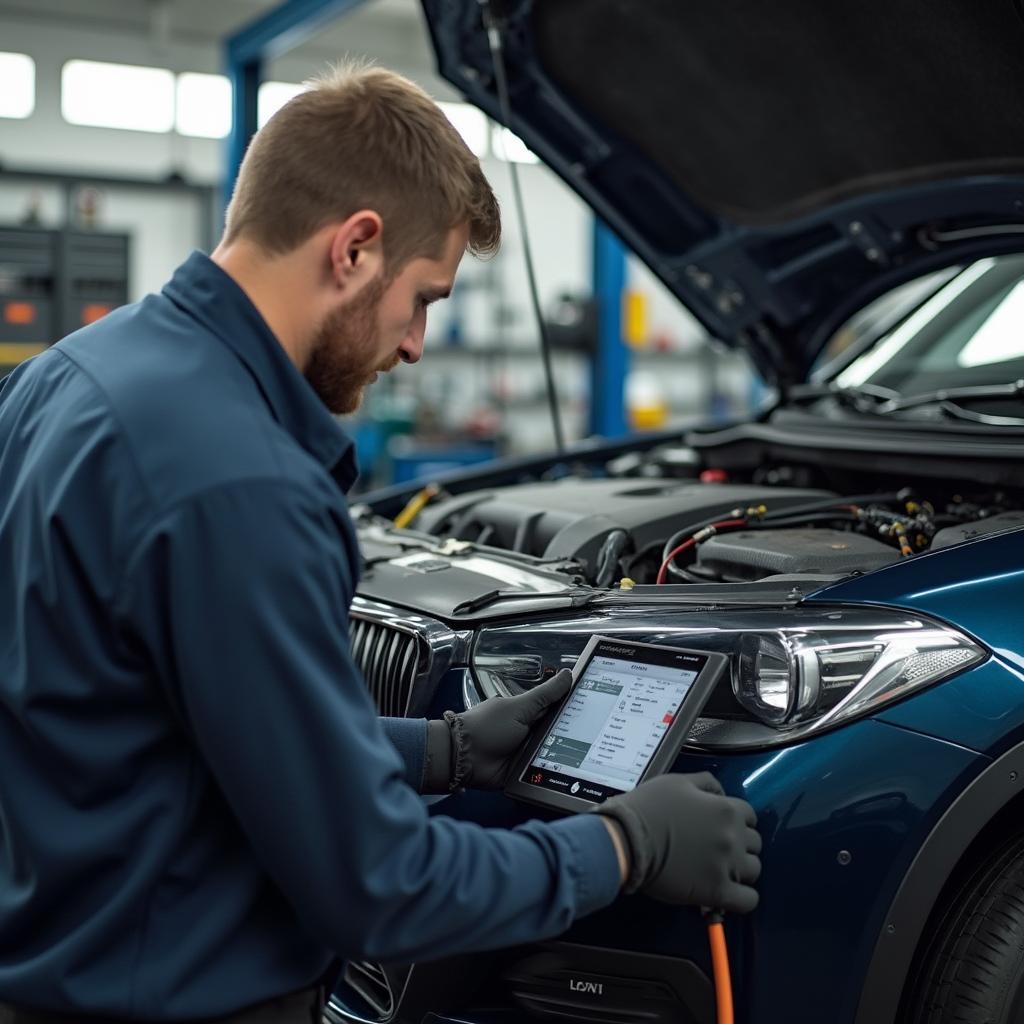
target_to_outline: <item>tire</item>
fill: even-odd
[[[914,993],[903,1019],[909,1024],[1024,1024],[1024,835],[1012,838],[985,859],[951,897],[945,910],[940,916],[919,965]]]

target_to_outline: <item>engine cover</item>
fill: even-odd
[[[763,503],[773,510],[836,497],[831,491],[761,486],[695,483],[691,480],[645,481],[634,479],[583,480],[572,478],[561,481],[543,482],[478,491],[434,503],[423,510],[415,526],[437,537],[451,537],[549,559],[571,558],[590,565],[605,538],[611,530],[624,529],[630,534],[636,550],[694,524],[737,508]]]
[[[726,533],[710,538],[699,546],[695,568],[698,573],[711,573],[729,582],[760,580],[770,575],[801,573],[840,573],[869,572],[898,561],[902,558],[898,551],[875,539],[856,533],[831,529],[793,528],[746,530]]]

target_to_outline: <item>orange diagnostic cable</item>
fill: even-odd
[[[734,1024],[734,1016],[731,981],[728,953],[723,924],[711,918],[707,926],[712,959],[717,1011],[717,1024]]]

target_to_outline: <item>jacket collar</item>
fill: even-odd
[[[326,408],[293,363],[251,300],[232,277],[203,253],[196,251],[179,267],[162,291],[168,298],[200,322],[235,353],[255,379],[275,419],[305,449],[325,466],[344,491],[348,491],[359,475],[353,442]]]

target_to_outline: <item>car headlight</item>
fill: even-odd
[[[871,713],[888,704],[944,680],[986,659],[989,653],[976,642],[951,627],[916,614],[883,609],[798,606],[792,609],[683,612],[661,608],[610,614],[594,620],[535,623],[484,630],[478,635],[473,658],[473,671],[483,694],[520,692],[574,662],[592,633],[637,641],[716,651],[730,656],[731,673],[721,681],[690,734],[689,745],[705,748],[750,748],[788,744]]]
[[[886,704],[912,691],[928,686],[986,657],[983,651],[965,636],[947,628],[923,628],[881,633],[871,638],[834,636],[783,630],[770,634],[743,634],[733,666],[732,688],[740,705],[769,725],[784,726],[813,721],[820,728]]]

